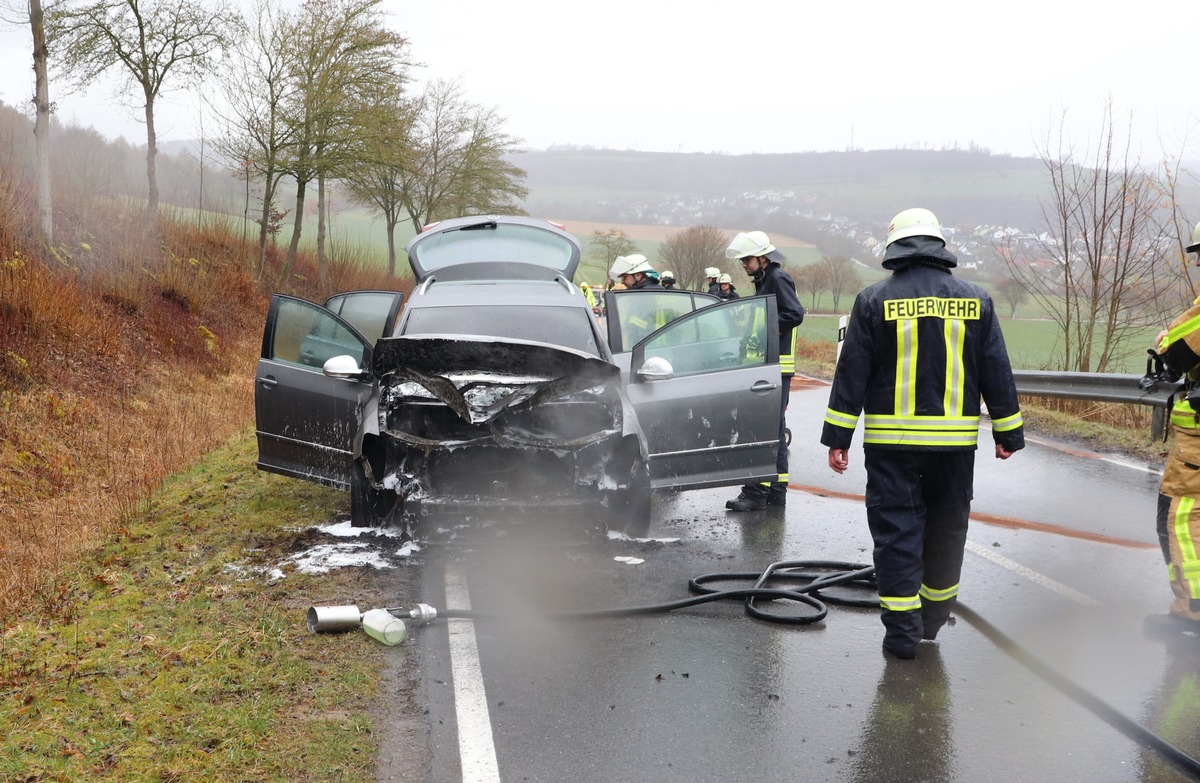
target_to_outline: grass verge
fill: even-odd
[[[361,576],[336,572],[310,576],[286,564],[282,580],[266,576],[293,552],[312,546],[315,526],[329,522],[329,510],[345,503],[345,494],[247,469],[255,459],[253,434],[246,431],[152,495],[147,513],[133,517],[113,537],[81,560],[72,575],[60,582],[60,621],[23,621],[4,630],[0,669],[0,779],[12,781],[152,780],[157,781],[373,781],[377,748],[370,715],[385,654],[405,655],[405,648],[381,648],[363,634],[311,636],[304,625],[304,610],[313,603],[383,604],[377,595],[362,595]]]

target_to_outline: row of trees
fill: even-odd
[[[33,30],[40,225],[47,241],[52,241],[49,77],[75,90],[111,73],[123,77],[126,103],[141,110],[146,129],[146,212],[153,218],[158,209],[156,105],[170,89],[198,89],[219,122],[215,145],[226,164],[246,181],[248,202],[251,182],[256,185],[260,272],[264,266],[270,223],[284,180],[295,183],[293,230],[283,274],[289,275],[302,233],[305,202],[310,188],[317,191],[317,252],[320,275],[326,275],[327,188],[336,180],[383,215],[389,239],[389,270],[395,274],[394,229],[405,218],[418,230],[429,221],[462,214],[518,211],[525,194],[524,172],[504,159],[520,142],[503,131],[504,120],[495,110],[469,103],[457,83],[435,80],[414,94],[409,42],[386,25],[381,0],[306,0],[290,11],[278,0],[258,4],[253,19],[244,19],[222,0],[56,0],[43,11],[41,0],[28,0],[28,10],[17,8]]]

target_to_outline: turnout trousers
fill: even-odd
[[[1191,620],[1200,621],[1200,484],[1200,431],[1195,427],[1184,427],[1176,425],[1173,429],[1174,440],[1165,465],[1158,503],[1157,531],[1174,597],[1169,609],[1170,613]]]
[[[885,634],[884,645],[893,649],[912,650],[922,638],[933,639],[949,618],[958,593],[973,489],[974,450],[921,451],[877,448],[866,448],[864,464],[868,473],[865,498],[869,528],[874,542],[873,556]]]

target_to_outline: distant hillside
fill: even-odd
[[[948,224],[962,226],[985,224],[1034,228],[1042,222],[1040,201],[1048,192],[1048,179],[1040,159],[992,155],[984,152],[907,150],[745,155],[688,154],[572,149],[524,152],[513,161],[527,171],[530,194],[526,203],[530,213],[608,222],[692,224],[698,222],[734,226],[761,223],[769,214],[781,212],[817,218],[827,214],[861,224],[883,224],[900,209],[922,205],[935,211]]]

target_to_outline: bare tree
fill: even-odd
[[[1120,353],[1124,343],[1148,325],[1161,323],[1169,313],[1168,297],[1161,295],[1173,284],[1177,270],[1165,261],[1176,252],[1178,238],[1166,235],[1159,210],[1163,184],[1145,171],[1131,153],[1129,141],[1119,139],[1109,104],[1098,127],[1098,141],[1077,158],[1075,144],[1066,136],[1065,116],[1040,152],[1050,179],[1051,196],[1042,206],[1048,236],[1031,249],[1010,245],[1000,249],[1013,276],[1059,327],[1063,353],[1062,370],[1105,372]]]
[[[297,20],[282,10],[277,3],[267,2],[260,6],[252,28],[241,30],[242,45],[234,49],[225,77],[221,82],[222,102],[214,102],[214,108],[223,121],[226,131],[216,142],[225,159],[239,165],[239,176],[245,176],[248,202],[250,180],[256,177],[263,183],[258,216],[258,275],[264,271],[269,238],[269,217],[273,211],[279,183],[284,173],[279,160],[291,142],[290,129],[281,116],[294,88],[292,60],[295,52],[287,45]]]
[[[827,289],[831,293],[833,301],[833,310],[838,311],[842,295],[857,293],[862,287],[862,278],[852,260],[844,256],[825,256],[822,260],[822,265],[827,271]]]
[[[622,229],[610,228],[602,232],[598,229],[594,230],[589,241],[588,257],[602,265],[606,273],[617,256],[629,255],[636,252],[637,246]]]
[[[793,278],[798,290],[810,294],[812,310],[817,310],[820,294],[831,289],[831,274],[828,265],[823,264],[810,264],[802,267],[793,273]]]
[[[230,20],[235,12],[222,0],[202,4],[193,0],[101,0],[78,7],[62,6],[52,16],[53,39],[60,57],[56,62],[56,70],[78,88],[89,84],[114,67],[122,72],[130,87],[139,89],[147,136],[146,166],[148,215],[157,213],[159,194],[156,175],[157,135],[155,124],[155,105],[169,84],[196,78],[210,71],[215,60],[228,41]]]
[[[412,155],[403,182],[404,203],[415,231],[435,220],[465,215],[494,213],[525,214],[518,204],[529,193],[523,184],[526,172],[505,160],[505,156],[515,151],[519,140],[502,132],[503,120],[495,111],[465,101],[458,83],[440,80],[428,86],[418,101],[410,141]]]
[[[1011,277],[1003,277],[996,285],[997,298],[1002,302],[1008,305],[1010,309],[1010,318],[1015,318],[1016,308],[1029,300],[1029,294],[1025,287],[1018,281]]]
[[[704,271],[706,267],[723,268],[726,262],[724,251],[729,241],[728,236],[717,228],[705,225],[692,226],[672,235],[660,246],[659,253],[664,268],[675,272],[678,287],[690,290],[702,290],[705,279]]]
[[[296,182],[296,202],[292,236],[283,272],[285,276],[291,272],[302,232],[306,190],[315,180],[318,192],[317,252],[319,276],[325,280],[328,262],[325,252],[326,214],[326,180],[343,174],[374,104],[403,80],[405,39],[383,26],[381,0],[306,0],[299,15],[305,22],[293,30],[295,92],[285,114],[293,141],[283,159],[283,167]]]
[[[371,205],[384,219],[388,242],[388,277],[396,277],[395,229],[405,212],[403,193],[404,176],[410,165],[410,151],[405,142],[412,119],[412,107],[397,93],[376,107],[376,121],[360,140],[358,151],[345,175],[353,197]]]
[[[50,115],[53,109],[49,97],[48,50],[45,17],[41,0],[28,0],[26,8],[21,7],[25,3],[11,2],[0,3],[0,21],[14,25],[29,25],[32,35],[32,57],[35,82],[33,101],[35,108],[35,122],[34,127],[39,228],[43,241],[53,243],[53,219],[51,173]]]

